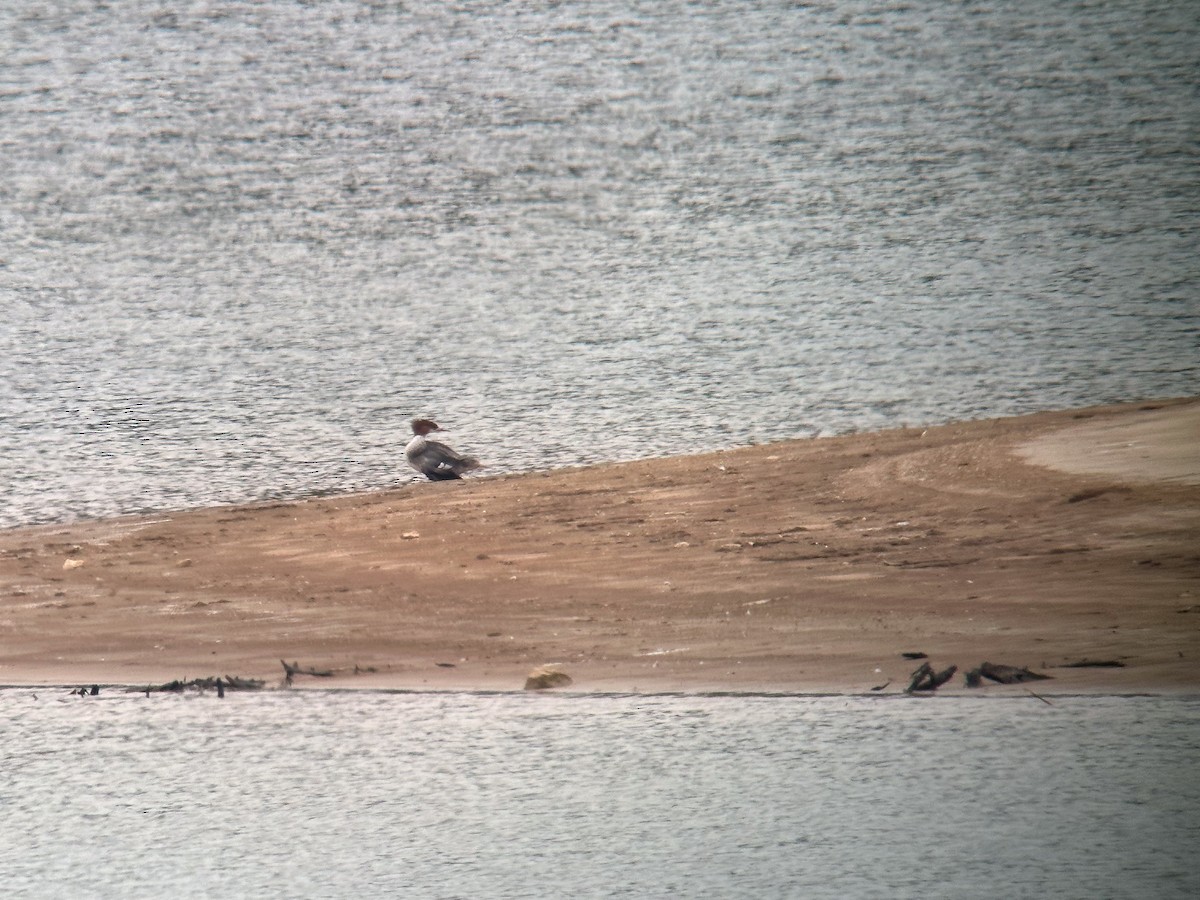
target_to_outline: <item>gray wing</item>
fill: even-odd
[[[458,474],[479,467],[479,462],[473,458],[461,455],[449,447],[438,442],[427,440],[422,456],[423,470]]]

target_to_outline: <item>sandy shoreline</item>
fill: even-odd
[[[902,690],[915,666],[902,652],[926,652],[935,668],[958,664],[961,673],[942,692],[964,692],[962,673],[986,661],[1034,668],[1054,677],[1029,686],[1041,694],[1091,692],[1194,692],[1200,690],[1200,401],[1191,398],[776,444],[694,456],[439,484],[417,484],[372,494],[0,531],[0,684],[149,684],[213,674],[280,680],[282,659],[336,672],[333,678],[298,678],[299,687],[519,690],[533,667],[556,663],[574,679],[573,690],[863,692],[891,680],[887,693]],[[1079,661],[1117,661],[1122,668],[1064,668]],[[987,693],[1024,691],[995,685]]]

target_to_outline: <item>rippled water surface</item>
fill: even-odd
[[[0,691],[0,807],[4,819],[0,877],[6,898],[317,897],[491,897],[1193,898],[1200,890],[1194,850],[1200,843],[1200,700],[1183,698],[1054,698],[1053,707],[1035,699],[473,695],[292,693],[190,697],[103,692],[96,698],[67,697],[65,689]]]
[[[0,525],[380,486],[411,478],[398,458],[410,416],[431,415],[496,472],[690,451],[764,440],[1200,391],[1200,144],[1197,91],[1200,4],[1138,0],[1087,2],[621,2],[557,3],[21,2],[0,9]]]

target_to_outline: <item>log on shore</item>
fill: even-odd
[[[265,685],[265,681],[258,679],[248,679],[225,675],[225,685],[228,689],[235,690],[255,690],[262,689]]]
[[[927,662],[922,664],[912,675],[908,686],[904,692],[909,693],[921,691],[934,691],[950,680],[957,671],[957,665],[953,665],[939,672],[935,672],[930,664]]]
[[[1121,668],[1125,667],[1125,663],[1119,659],[1105,660],[1080,659],[1080,660],[1060,664],[1059,668]]]
[[[132,690],[148,694],[153,693],[182,693],[188,690],[196,690],[202,692],[209,690],[217,690],[220,695],[225,690],[239,690],[243,691],[258,690],[264,687],[265,682],[258,679],[250,679],[227,676],[213,676],[205,678],[198,678],[189,680],[179,679],[162,684]]]
[[[1015,684],[1029,681],[1050,679],[1051,676],[1031,671],[1027,668],[1021,668],[1007,665],[995,664],[985,662],[979,667],[978,672],[982,677],[1001,684]]]
[[[296,661],[290,664],[283,660],[280,660],[285,672],[285,684],[291,685],[296,675],[308,675],[316,677],[333,677],[334,673],[332,670],[319,670],[313,667],[302,668]]]

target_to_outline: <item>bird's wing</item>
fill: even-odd
[[[461,455],[449,447],[438,442],[427,440],[425,448],[422,454],[422,461],[428,467],[435,470],[451,471],[456,473],[479,467],[478,461],[472,458]]]

